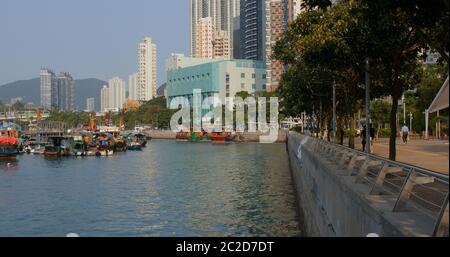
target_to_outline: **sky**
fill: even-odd
[[[165,60],[172,53],[180,53],[189,54],[189,0],[183,0],[4,0],[0,0],[0,85],[18,80],[29,79],[39,77],[39,71],[41,67],[46,67],[51,69],[55,72],[65,71],[71,73],[75,79],[96,78],[107,81],[114,76],[119,76],[128,83],[128,76],[137,71],[137,47],[146,35],[152,37],[157,46],[158,56],[158,86],[165,82]]]

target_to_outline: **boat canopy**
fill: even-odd
[[[0,144],[5,144],[9,143],[10,144],[17,145],[19,144],[19,140],[15,138],[11,137],[0,137]]]

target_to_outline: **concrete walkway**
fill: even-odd
[[[449,175],[449,141],[427,140],[411,140],[405,146],[400,139],[397,142],[397,161],[403,162],[428,169],[445,174]],[[389,140],[383,138],[375,141],[374,148],[374,154],[387,158],[389,157]],[[360,150],[362,149],[361,139],[356,139],[356,148]]]

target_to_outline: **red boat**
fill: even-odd
[[[214,141],[225,142],[227,138],[227,134],[217,133],[214,132],[210,134],[211,140]]]
[[[187,141],[189,138],[189,133],[187,132],[179,132],[178,134],[177,132],[176,139],[176,140],[185,141]]]
[[[0,137],[0,158],[15,158],[19,153],[19,142],[17,138],[11,137]]]
[[[210,133],[210,138],[211,136],[212,141],[217,142],[229,142],[233,141],[233,136],[229,133],[222,133],[212,132],[214,133]]]

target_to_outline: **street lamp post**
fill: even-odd
[[[413,125],[412,124],[413,120],[413,116],[412,112],[409,113],[410,123],[410,130],[412,133],[413,129]]]
[[[366,58],[365,63],[366,63],[365,80],[366,87],[365,88],[365,100],[366,124],[366,136],[365,134],[366,140],[366,150],[365,148],[366,153],[370,153],[371,152],[370,147],[371,142],[370,137],[370,76],[369,72],[370,66],[369,58]]]
[[[333,137],[334,143],[337,143],[336,136],[337,129],[337,125],[336,104],[336,84],[337,83],[333,82]]]
[[[404,124],[408,124],[406,122],[406,106],[404,94],[402,98],[403,108],[403,118]]]

